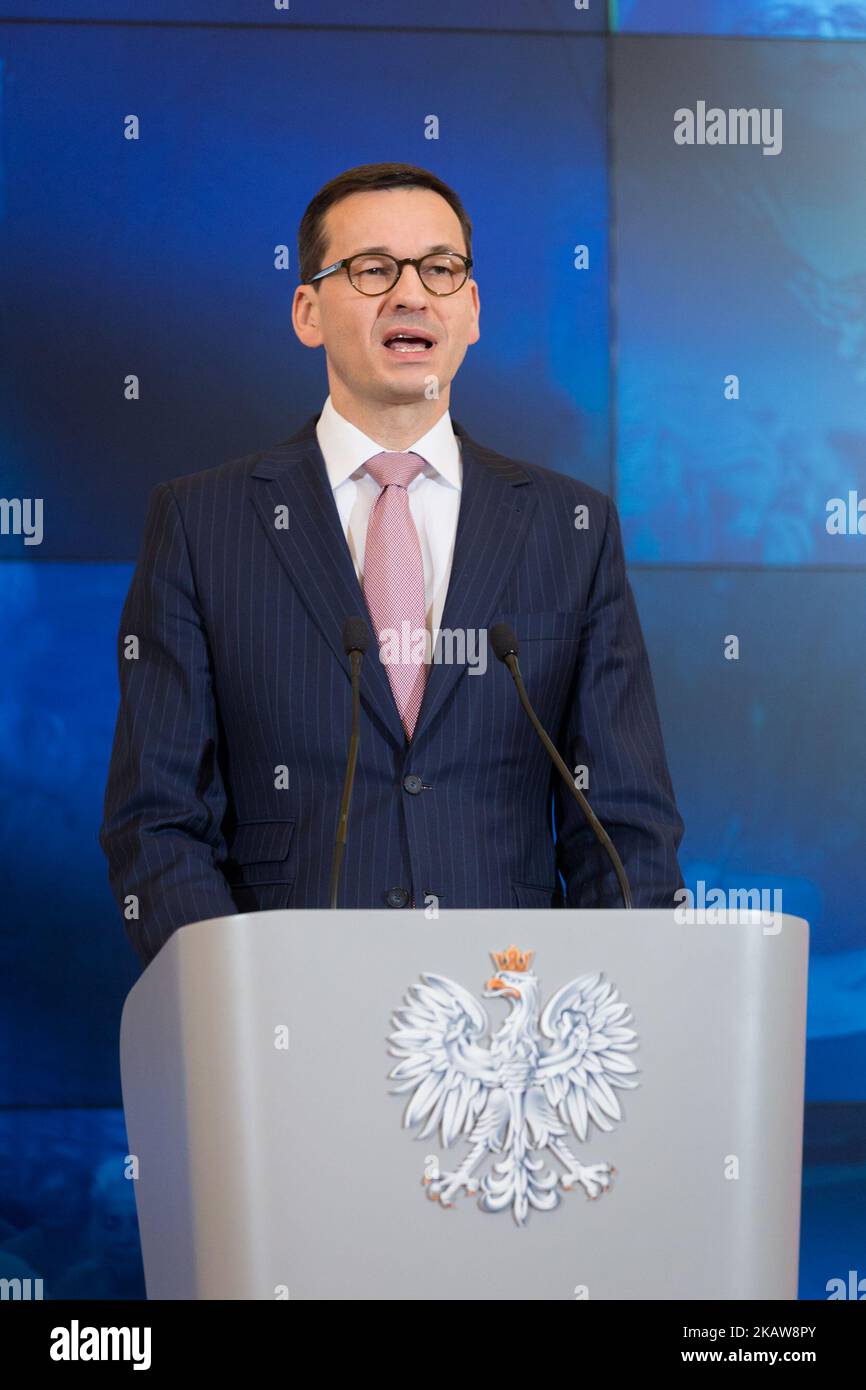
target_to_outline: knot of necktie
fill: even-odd
[[[395,452],[385,451],[367,461],[366,468],[381,488],[393,484],[406,488],[424,468],[426,460],[416,453],[408,452]]]

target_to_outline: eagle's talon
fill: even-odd
[[[452,1207],[456,1205],[454,1199],[460,1192],[461,1188],[465,1188],[468,1196],[478,1192],[478,1180],[460,1171],[439,1173],[428,1181],[428,1196],[437,1201],[444,1207]]]
[[[606,1192],[611,1185],[610,1179],[611,1169],[605,1164],[596,1164],[587,1166],[576,1164],[560,1177],[560,1186],[565,1191],[570,1191],[576,1181],[583,1186],[586,1196],[591,1200],[595,1200]]]

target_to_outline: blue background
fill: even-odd
[[[472,218],[482,331],[452,389],[451,413],[491,448],[580,476],[616,497],[655,679],[671,771],[687,830],[680,857],[687,884],[781,889],[785,909],[812,924],[801,1297],[823,1297],[827,1279],[866,1269],[866,947],[864,943],[864,538],[826,534],[827,499],[866,488],[863,403],[866,380],[866,47],[846,40],[866,30],[866,6],[619,2],[606,37],[602,6],[528,3],[376,3],[293,3],[287,14],[236,0],[153,0],[146,23],[132,3],[29,3],[28,22],[0,23],[0,255],[4,269],[1,495],[44,498],[46,537],[39,548],[0,534],[0,748],[3,917],[0,947],[0,1275],[31,1270],[47,1279],[46,1296],[125,1297],[143,1293],[120,1102],[117,1044],[120,1008],[138,970],[112,902],[97,836],[116,706],[115,636],[151,486],[283,439],[320,407],[327,390],[323,359],[296,342],[289,320],[298,221],[315,190],[344,167],[388,158],[428,166],[459,191]],[[696,104],[783,108],[784,151],[674,145],[673,110]],[[126,373],[140,375],[141,400],[123,400]],[[722,659],[726,634],[740,636],[740,661]],[[140,116],[141,139],[123,140],[123,117]],[[740,400],[723,399],[726,374],[740,377]],[[274,247],[289,246],[290,270],[274,270]],[[590,247],[589,270],[573,269],[576,244]],[[440,139],[424,140],[427,114],[439,116]],[[515,288],[516,260],[533,272]]]

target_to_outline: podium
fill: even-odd
[[[795,1299],[797,1294],[808,944],[808,923],[788,915],[724,911],[678,920],[681,911],[561,910],[321,910],[297,909],[246,914],[189,924],[173,934],[135,984],[124,1005],[119,1044],[129,1152],[138,1158],[136,1197],[147,1292],[150,1299],[350,1299],[354,1300]]]

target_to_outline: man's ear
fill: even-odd
[[[467,341],[471,344],[477,342],[480,337],[480,299],[476,280],[470,279],[469,286],[473,304],[475,311],[475,317],[474,336],[470,336]]]
[[[292,311],[292,324],[297,337],[307,347],[314,348],[324,345],[320,325],[319,305],[316,292],[310,285],[299,285],[294,292]]]

